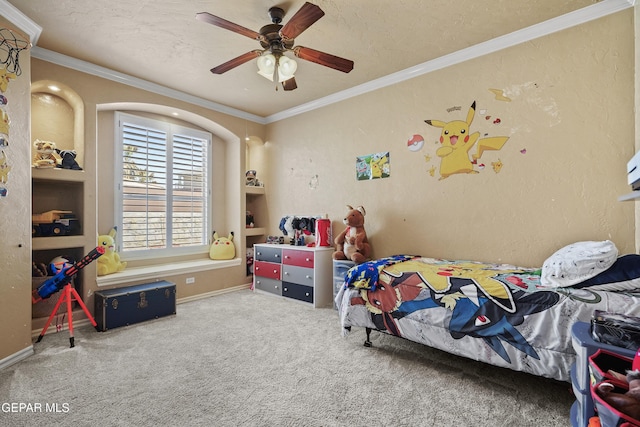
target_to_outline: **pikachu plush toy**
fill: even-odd
[[[100,276],[106,275],[122,271],[126,268],[127,262],[121,262],[118,254],[115,249],[115,238],[117,231],[117,227],[113,227],[107,235],[98,235],[98,245],[104,249],[104,254],[97,259],[97,275]]]

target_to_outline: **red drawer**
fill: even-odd
[[[314,264],[314,252],[310,251],[283,249],[283,263],[289,265],[293,265],[302,267],[313,268]]]
[[[261,261],[255,261],[254,266],[254,274],[258,276],[280,280],[281,276],[281,264],[269,262]]]

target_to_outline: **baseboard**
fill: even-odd
[[[245,289],[250,289],[251,283],[246,284],[240,285],[228,288],[213,291],[195,295],[178,299],[177,299],[176,303],[179,304],[195,301],[202,299],[208,298],[213,296],[225,294],[227,293]]]
[[[21,361],[34,354],[34,349],[32,344],[30,346],[11,355],[1,360],[0,361],[0,371],[12,365]]]

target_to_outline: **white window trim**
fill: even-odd
[[[187,129],[189,133],[196,135],[208,140],[209,146],[207,162],[208,176],[207,211],[206,232],[209,236],[212,232],[213,215],[212,202],[212,185],[211,181],[213,160],[212,151],[212,143],[213,135],[209,132],[183,126],[172,123],[168,120],[164,121],[160,118],[154,119],[132,114],[116,111],[114,123],[115,128],[114,133],[116,137],[114,161],[116,184],[114,195],[114,219],[119,226],[123,223],[123,200],[122,193],[123,189],[122,174],[123,165],[122,148],[123,143],[120,125],[121,120],[146,123],[150,127],[158,126],[159,122],[171,127],[173,133],[178,133],[182,130]],[[210,245],[206,244],[196,246],[177,248],[169,248],[156,250],[120,251],[122,242],[120,232],[116,236],[117,249],[122,260],[130,261],[141,260],[169,258],[177,256],[199,255],[209,253]]]

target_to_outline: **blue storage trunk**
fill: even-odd
[[[96,330],[103,331],[176,314],[176,284],[166,281],[157,282],[131,286],[95,292],[95,308],[94,315],[97,325]]]

